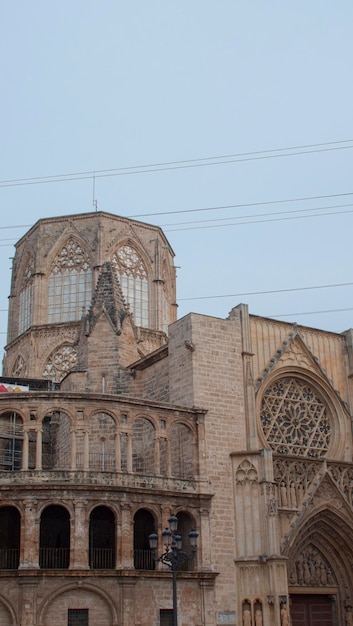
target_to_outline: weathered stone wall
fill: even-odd
[[[214,494],[210,516],[210,529],[212,540],[209,546],[212,568],[220,573],[216,583],[216,605],[218,612],[234,611],[236,606],[236,589],[234,560],[236,556],[234,507],[231,454],[235,449],[246,449],[246,430],[243,383],[242,346],[240,327],[240,313],[236,312],[232,320],[226,320],[193,314],[188,315],[170,326],[169,354],[170,402],[206,408],[205,431],[206,464],[209,481]],[[209,537],[205,536],[202,542],[209,542]]]

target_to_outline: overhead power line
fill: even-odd
[[[341,309],[333,309],[325,310],[313,311],[301,312],[281,314],[271,315],[265,317],[269,317],[272,318],[285,317],[295,317],[305,315],[319,314],[334,313],[344,312],[351,311],[353,310],[353,308],[343,308]]]
[[[265,201],[262,201],[250,203],[242,203],[207,207],[194,209],[189,209],[159,212],[140,214],[135,214],[128,217],[130,218],[135,218],[156,216],[163,215],[170,215],[184,213],[188,213],[208,211],[224,210],[232,208],[242,208],[280,204],[299,202],[306,201],[326,199],[342,197],[352,196],[353,192],[347,192],[341,193],[323,195],[298,197],[294,198]]]
[[[225,210],[235,208],[245,208],[302,202],[307,201],[328,199],[337,198],[341,198],[353,196],[353,192],[340,193],[312,196],[306,196],[264,201],[213,206],[193,209],[176,210],[150,213],[130,215],[131,216],[124,216],[128,219],[165,215],[172,215],[188,213],[216,211]],[[252,217],[257,217],[265,215],[270,215],[295,213],[313,211],[352,206],[352,204],[347,204],[333,205],[318,207],[313,207],[306,209],[298,209],[285,212],[248,215],[226,218],[216,218],[216,221],[221,221],[227,219],[240,219]],[[23,225],[4,226],[0,226],[0,230],[20,228],[29,228],[34,224],[21,224]],[[192,224],[193,222],[163,224],[159,226],[162,228],[174,225]],[[201,219],[193,223],[202,223]]]
[[[242,292],[238,293],[217,295],[205,296],[188,297],[184,298],[178,298],[178,301],[203,300],[208,299],[216,299],[234,297],[238,297],[260,295],[264,295],[281,293],[303,291],[307,291],[321,289],[336,288],[341,287],[352,286],[353,282],[346,282],[348,283],[343,283],[320,285],[301,287],[290,288],[275,290],[260,291],[250,292]]]
[[[239,226],[252,224],[273,222],[282,221],[302,219],[313,218],[352,213],[353,209],[352,210],[342,211],[337,211],[326,213],[322,213],[310,215],[298,215],[286,217],[280,217],[268,219],[252,220],[245,221],[241,222],[235,222],[224,224],[215,224],[204,226],[195,226],[179,228],[172,228],[174,229],[164,228],[165,232],[179,232],[187,230],[196,230],[203,229],[227,227],[234,226]]]
[[[163,162],[125,167],[96,170],[92,170],[25,178],[7,179],[0,181],[0,187],[7,187],[65,182],[69,181],[118,176],[184,169],[227,164],[241,162],[263,160],[333,151],[351,149],[353,148],[353,139],[304,145],[233,154]]]

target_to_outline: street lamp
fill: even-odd
[[[165,551],[159,558],[156,555],[158,544],[158,537],[156,533],[149,534],[149,545],[154,554],[154,559],[166,565],[171,569],[173,576],[173,626],[177,626],[177,572],[183,563],[194,558],[196,553],[198,534],[197,530],[191,530],[188,535],[190,541],[191,553],[188,553],[182,550],[182,539],[181,535],[177,533],[178,523],[178,519],[174,514],[168,519],[169,527],[162,532],[162,535]]]

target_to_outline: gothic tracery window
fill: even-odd
[[[57,255],[53,261],[49,278],[48,309],[48,323],[64,322],[80,319],[84,310],[88,308],[91,302],[92,290],[92,273],[87,255],[75,239],[70,238]]]
[[[50,356],[48,359],[43,372],[43,377],[56,382],[60,382],[73,368],[77,361],[77,349],[69,344],[63,344],[56,349]]]
[[[311,385],[297,378],[288,377],[277,380],[268,387],[263,395],[260,414],[261,423],[264,434],[269,444],[276,452],[283,454],[305,456],[316,458],[323,457],[327,452],[329,446],[331,433],[331,424],[330,415],[327,407]]]
[[[149,321],[148,311],[149,307],[148,280],[146,267],[142,259],[136,250],[129,245],[122,245],[112,257],[112,263],[115,268],[118,275],[123,293],[126,300],[130,306],[130,310],[133,314],[135,323],[139,326],[148,327]]]

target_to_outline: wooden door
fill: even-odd
[[[290,607],[291,622],[292,626],[334,626],[333,607],[333,603],[330,597],[325,595],[292,595]]]

